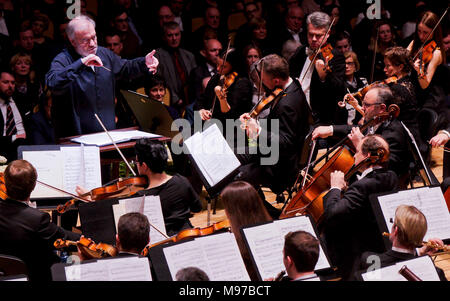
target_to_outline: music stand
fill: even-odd
[[[176,131],[172,131],[171,128],[173,122],[173,118],[172,118],[164,104],[152,99],[145,95],[129,90],[120,90],[123,96],[132,110],[141,129],[144,131],[172,138],[179,133]]]

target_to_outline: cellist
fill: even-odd
[[[352,183],[346,184],[342,171],[333,171],[330,176],[330,190],[325,196],[323,200],[324,211],[321,225],[326,243],[332,262],[336,265],[343,280],[347,280],[350,276],[355,258],[359,258],[364,251],[383,252],[383,242],[369,200],[370,194],[389,192],[397,188],[398,179],[395,173],[385,168],[385,163],[389,157],[389,146],[386,140],[377,135],[369,135],[358,142],[354,159],[354,166],[359,166],[360,178]],[[355,134],[349,134],[351,140]]]

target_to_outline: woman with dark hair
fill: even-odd
[[[165,104],[164,102],[164,98],[166,94],[168,88],[165,81],[160,75],[155,75],[148,77],[148,80],[146,80],[144,90],[145,88],[146,95],[150,97],[151,99],[162,103],[165,107],[171,116],[174,120],[180,118],[178,111],[174,108]]]
[[[169,175],[165,172],[168,156],[167,150],[163,143],[159,141],[148,139],[141,139],[136,142],[135,148],[136,156],[136,164],[139,174],[148,178],[149,186],[144,190],[138,192],[138,195],[156,195],[160,197],[161,205],[167,234],[170,236],[175,235],[183,229],[192,228],[192,225],[189,220],[191,212],[200,212],[202,208],[201,202],[198,196],[187,179],[179,174]]]
[[[51,119],[51,115],[52,99],[51,93],[48,89],[41,95],[40,99],[39,110],[31,115],[30,122],[30,128],[31,132],[30,137],[32,145],[47,145],[56,144],[56,138],[55,140],[54,130]]]
[[[414,59],[414,69],[417,74],[418,86],[420,86],[418,98],[420,106],[433,109],[441,113],[445,107],[445,101],[446,95],[444,87],[449,85],[445,75],[446,53],[443,45],[442,28],[439,24],[431,35],[432,31],[439,21],[439,16],[427,10],[422,16],[416,27],[416,31],[414,35],[414,39],[407,48],[410,52],[409,55],[410,59]],[[418,52],[423,45],[423,51]]]
[[[239,69],[242,65],[240,53],[231,48],[226,56],[226,51],[217,59],[218,73],[211,78],[206,86],[204,94],[200,96],[194,108],[197,112],[198,109],[201,117],[205,121],[212,118],[217,119],[221,122],[224,130],[224,136],[226,136],[225,130],[226,120],[236,120],[244,113],[250,111],[252,104],[252,85],[245,71]]]
[[[231,230],[235,237],[245,264],[248,273],[252,281],[257,281],[258,279],[257,272],[243,238],[240,229],[243,227],[272,221],[272,219],[268,213],[258,193],[253,186],[246,182],[242,181],[235,181],[227,186],[221,193],[221,197],[225,210],[226,215],[230,222]]]

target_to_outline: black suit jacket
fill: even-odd
[[[4,120],[3,115],[0,111],[0,155],[6,157],[9,163],[10,162],[17,159],[17,147],[20,145],[25,144],[25,139],[20,138],[15,140],[16,141],[12,141],[12,136],[3,136],[4,126]],[[23,121],[23,116],[22,119]]]
[[[355,271],[354,275],[354,279],[359,279],[361,273],[365,273],[371,265],[368,262],[368,257],[374,255],[379,256],[381,268],[389,266],[394,265],[399,262],[405,261],[413,259],[417,257],[415,254],[405,253],[398,252],[393,250],[388,251],[381,254],[372,252],[366,252],[362,254],[359,260],[355,261],[354,269]],[[436,267],[437,272],[441,281],[447,281],[445,274],[442,269]]]
[[[370,204],[369,197],[372,194],[394,191],[397,187],[398,178],[395,173],[389,170],[383,169],[375,169],[363,178],[352,183],[342,196],[340,189],[331,189],[326,195],[323,200],[324,211],[321,225],[332,262],[337,266],[341,273],[343,279],[348,279],[350,275],[353,265],[353,261],[366,251],[382,252],[384,248],[382,237]]]
[[[264,127],[259,137],[263,137],[267,135],[269,145],[279,144],[279,159],[276,164],[267,166],[271,171],[274,177],[274,189],[286,187],[290,185],[298,170],[298,165],[305,138],[309,133],[312,122],[312,118],[311,111],[306,101],[306,99],[298,81],[294,79],[291,85],[289,85],[285,91],[285,96],[280,99],[277,103],[273,103],[269,114],[266,118],[268,121],[268,127],[266,134]],[[279,120],[279,130],[270,128],[271,120]]]
[[[314,120],[316,124],[331,124],[336,123],[335,117],[339,109],[337,104],[339,100],[341,100],[346,93],[345,84],[345,57],[338,51],[334,49],[332,50],[333,58],[329,61],[329,66],[332,70],[326,77],[325,81],[322,82],[313,64],[311,67],[313,70],[310,89],[310,103]],[[289,61],[290,75],[294,78],[298,78],[300,75],[306,60],[306,54],[305,50],[306,46],[300,46]],[[317,58],[321,58],[320,54]]]
[[[58,238],[78,241],[80,235],[63,229],[50,221],[50,215],[30,207],[27,204],[10,199],[6,200],[0,200],[0,254],[5,254],[15,256],[23,260],[27,266],[29,273],[29,279],[33,281],[47,281],[51,280],[51,275],[50,268],[52,264],[58,262],[59,259],[54,252],[53,242]]]
[[[400,177],[409,172],[409,164],[413,159],[408,147],[408,136],[400,122],[396,119],[391,121],[382,123],[374,133],[380,135],[388,142],[390,148],[389,169],[393,170]],[[333,135],[335,136],[342,137],[351,132],[352,125],[333,125]]]
[[[211,77],[211,74],[208,69],[205,59],[202,59],[198,65],[197,67],[196,67],[191,71],[189,81],[190,79],[190,100],[195,101],[197,101],[204,92],[203,86],[203,79],[207,77]]]

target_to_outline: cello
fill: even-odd
[[[345,137],[325,154],[310,165],[314,165],[333,152],[335,152],[330,158],[310,179],[306,179],[305,185],[301,189],[283,209],[279,219],[300,215],[309,214],[319,225],[323,214],[323,198],[330,188],[330,173],[336,170],[342,171],[346,176],[346,181],[362,166],[354,166],[354,159],[349,149],[345,148],[344,144],[349,142],[349,138]],[[400,110],[397,105],[389,105],[388,112],[380,113],[361,127],[361,132],[370,127],[390,119],[396,118],[399,114]],[[376,160],[385,160],[386,154],[378,154]],[[308,178],[308,175],[303,176]],[[371,157],[369,159],[375,159]]]

